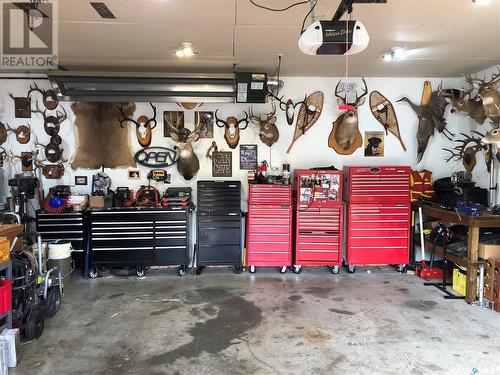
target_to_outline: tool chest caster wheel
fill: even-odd
[[[404,264],[399,264],[397,267],[397,271],[400,273],[406,273],[407,271],[406,265]]]
[[[287,268],[288,267],[284,266],[280,268],[280,272],[281,274],[285,274],[287,270]]]
[[[196,266],[195,273],[197,275],[201,275],[203,271],[204,267],[202,266],[198,266],[197,268]]]
[[[182,277],[186,275],[187,273],[187,266],[180,266],[178,269],[178,275]]]
[[[238,265],[237,264],[234,268],[234,273],[237,274],[241,274],[243,270],[243,267]]]
[[[354,273],[355,271],[355,266],[351,264],[348,264],[348,272],[350,273]]]
[[[293,273],[298,274],[300,274],[302,271],[302,266],[298,265],[293,265],[292,268]]]
[[[94,279],[99,277],[99,272],[97,268],[94,268],[90,270],[89,273],[90,278]]]
[[[254,266],[250,266],[249,268],[249,272],[251,273],[255,273],[256,271],[256,267]]]
[[[340,270],[339,266],[335,266],[331,267],[331,270],[332,274],[337,274],[341,271]]]
[[[144,277],[145,275],[145,269],[142,267],[137,267],[137,269],[136,273],[137,277]]]

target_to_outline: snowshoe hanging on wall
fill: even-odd
[[[329,21],[314,21],[301,35],[298,42],[299,48],[304,54],[311,55],[351,55],[361,52],[367,48],[370,38],[366,29],[360,21],[350,21],[333,20]]]

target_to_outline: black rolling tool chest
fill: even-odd
[[[84,270],[84,251],[86,247],[87,232],[86,227],[85,212],[80,212],[62,213],[56,214],[44,213],[41,211],[37,211],[36,216],[36,230],[41,236],[43,242],[51,242],[59,240],[71,241],[72,247],[72,258],[75,263],[75,268]]]
[[[90,274],[92,278],[96,273],[96,267],[100,266],[115,267],[137,267],[138,276],[144,275],[144,268],[151,266],[180,265],[179,275],[184,276],[190,262],[191,235],[190,230],[190,211],[188,207],[177,206],[166,208],[141,208],[137,207],[124,209],[119,208],[89,212],[91,257],[90,262],[93,269]]]
[[[197,185],[197,239],[196,250],[198,267],[214,265],[234,265],[237,273],[241,272],[242,256],[241,238],[242,234],[241,217],[241,181],[199,181]]]

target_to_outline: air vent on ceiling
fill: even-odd
[[[102,2],[90,2],[90,4],[102,18],[109,19],[117,19],[114,15],[106,5]]]
[[[127,101],[142,102],[183,102],[198,103],[202,102],[223,103],[234,102],[235,91],[234,86],[234,76],[230,75],[214,77],[192,76],[159,77],[89,76],[57,75],[49,75],[50,82],[61,100],[66,101],[111,102],[123,102]]]

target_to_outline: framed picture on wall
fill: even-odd
[[[75,176],[75,185],[82,185],[80,186],[86,185],[88,184],[88,180],[87,176]]]
[[[366,131],[364,138],[364,157],[384,157],[384,132],[374,131]]]
[[[128,170],[128,179],[131,180],[140,180],[141,172],[140,170]]]
[[[179,129],[184,128],[184,112],[182,111],[164,111],[163,115],[164,129],[164,137],[170,137],[171,127],[168,125],[171,124],[176,128]]]
[[[212,160],[212,177],[232,177],[232,152],[226,151],[213,153]]]
[[[214,120],[214,112],[210,111],[196,111],[195,114],[195,124],[198,124],[199,120],[203,126],[200,133],[200,138],[213,138],[214,134],[213,132]]]
[[[257,167],[258,159],[258,152],[257,145],[240,145],[240,170],[253,170]]]

